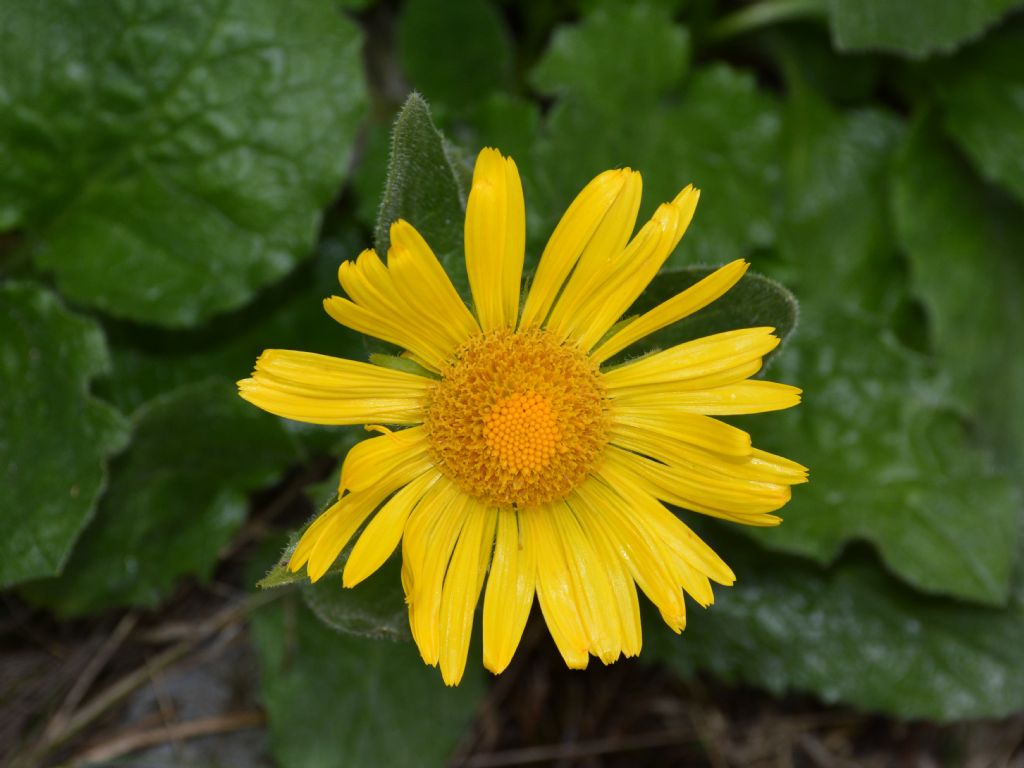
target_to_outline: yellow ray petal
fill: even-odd
[[[610,410],[611,430],[621,425],[648,432],[671,436],[696,446],[730,456],[747,457],[752,451],[750,435],[745,431],[721,421],[705,415],[677,412],[659,412],[645,409],[635,410],[617,402]]]
[[[622,316],[651,281],[674,250],[692,218],[700,193],[689,185],[672,202],[659,206],[652,218],[619,257],[604,265],[592,281],[582,300],[574,309],[566,329],[586,349],[593,347]]]
[[[634,504],[637,518],[645,524],[651,525],[656,536],[665,543],[686,562],[720,584],[731,585],[735,580],[735,575],[719,556],[677,517],[668,510],[651,494],[648,486],[633,475],[630,465],[617,461],[614,456],[610,456],[602,466],[600,476],[615,487]]]
[[[447,350],[449,354],[470,336],[480,331],[477,322],[456,291],[444,269],[427,243],[412,225],[401,219],[391,224],[391,246],[388,253],[388,269],[399,293],[416,314],[416,323],[429,323],[437,327],[439,333],[449,339],[451,347]]]
[[[734,415],[765,412],[793,407],[800,402],[801,389],[785,384],[759,380],[748,380],[712,389],[692,391],[639,391],[621,390],[609,393],[617,408],[620,403],[636,412],[652,412],[664,414],[675,412],[682,412],[712,415]]]
[[[392,481],[397,473],[407,482],[431,468],[432,462],[428,455],[428,443],[426,427],[416,426],[406,429],[398,430],[358,442],[347,454],[341,470],[339,488],[357,491],[370,488],[384,481]]]
[[[579,486],[569,498],[571,503],[587,521],[587,525],[601,529],[609,542],[613,543],[636,583],[658,609],[667,625],[678,633],[686,626],[685,605],[673,554],[662,541],[653,536],[643,527],[631,508],[631,501],[627,500],[603,480],[592,477]]]
[[[311,353],[286,350],[267,350],[258,358],[252,377],[238,382],[240,396],[260,408],[276,415],[300,421],[336,425],[374,422],[392,424],[419,423],[423,418],[425,400],[434,383],[426,378],[365,363]]]
[[[639,175],[627,169],[605,171],[588,183],[571,204],[556,227],[543,252],[526,299],[520,323],[521,327],[537,326],[544,323],[568,276],[590,243],[606,245],[625,240],[619,233],[624,230],[626,239],[635,224],[635,213],[632,221],[628,221],[628,213],[638,195]]]
[[[572,508],[584,534],[591,543],[598,559],[606,570],[612,589],[614,605],[622,632],[621,639],[622,652],[627,658],[639,655],[642,644],[642,636],[639,604],[633,579],[625,562],[619,551],[606,532],[605,528],[595,523],[592,512],[586,504],[580,504],[577,496],[566,500]]]
[[[339,282],[350,299],[334,296],[324,301],[325,310],[339,322],[360,331],[397,344],[429,361],[432,370],[439,370],[457,344],[432,313],[425,315],[406,299],[389,269],[371,248],[362,252],[356,260],[343,262],[338,269]],[[421,322],[410,322],[414,318],[419,318]]]
[[[315,541],[309,550],[306,565],[307,573],[311,581],[315,582],[321,578],[333,564],[351,538],[367,518],[395,488],[384,484],[361,493],[347,493],[323,515],[327,517],[331,513],[322,528],[318,529]],[[289,564],[290,569],[297,570],[301,566],[298,559],[294,555]],[[302,537],[312,536],[313,526]]]
[[[564,548],[572,589],[572,598],[576,604],[588,639],[588,651],[597,656],[606,664],[613,662],[621,655],[623,642],[615,595],[608,573],[614,567],[614,563],[605,561],[598,556],[593,543],[586,535],[571,508],[563,502],[550,505],[552,521]]]
[[[749,266],[744,260],[740,259],[727,264],[680,293],[627,323],[591,353],[591,358],[599,365],[635,342],[696,312],[722,296],[740,280]]]
[[[737,330],[716,334],[680,344],[660,352],[654,353],[619,366],[603,374],[603,382],[610,391],[633,387],[652,387],[669,384],[677,385],[740,368],[753,361],[760,368],[762,357],[776,347],[781,340],[773,334],[774,328],[763,327]]]
[[[461,531],[467,519],[471,499],[460,492],[445,496],[448,502],[434,505],[432,520],[428,520],[427,530],[421,535],[422,551],[418,567],[415,558],[409,560],[414,569],[411,576],[413,590],[409,603],[413,608],[411,630],[422,657],[427,664],[436,665],[439,660],[441,645],[440,611],[444,578]]]
[[[710,508],[720,512],[739,515],[744,523],[753,515],[770,513],[779,509],[789,501],[792,493],[788,485],[762,482],[719,474],[690,464],[665,464],[611,445],[607,458],[627,467],[632,474],[645,480],[660,499],[698,511]],[[646,450],[659,454],[659,449],[650,447],[649,442]],[[773,520],[762,524],[774,524]]]
[[[497,511],[470,499],[467,515],[445,576],[440,606],[440,645],[439,664],[443,680],[449,686],[457,685],[463,676],[472,632],[473,618],[478,600],[482,578],[490,558]]]
[[[682,431],[675,433],[622,424],[613,424],[610,430],[611,443],[631,451],[649,456],[661,462],[678,467],[684,467],[728,483],[758,483],[773,486],[791,485],[807,481],[806,469],[795,463],[751,448],[743,455],[726,454],[716,450],[699,447],[688,441],[688,436]]]
[[[531,548],[536,552],[537,572],[537,593],[543,616],[554,641],[567,665],[574,669],[586,668],[589,658],[588,652],[589,642],[574,594],[574,588],[560,535],[552,519],[552,511],[550,505],[526,510],[520,513],[520,527],[523,537],[523,546]]]
[[[379,568],[399,545],[406,522],[414,507],[422,500],[425,493],[442,476],[435,469],[424,473],[401,489],[380,509],[363,531],[353,548],[346,563],[343,574],[343,586],[352,587],[364,580]]]
[[[498,510],[496,541],[484,600],[483,617],[483,662],[486,668],[496,674],[502,672],[509,664],[519,643],[532,606],[536,579],[536,550],[524,544],[519,530],[518,513],[510,509]]]
[[[630,236],[635,225],[641,197],[642,182],[639,173],[631,172],[626,177],[622,192],[617,198],[580,256],[572,273],[554,304],[546,324],[548,328],[562,336],[573,335],[583,307],[604,284],[610,271],[625,262],[643,258],[655,247],[660,233],[655,223],[648,223],[631,241]]]
[[[502,327],[512,327],[516,324],[525,242],[525,213],[522,187],[517,168],[512,158],[505,158],[496,150],[487,147],[478,154],[466,209],[464,241],[467,271],[477,316],[484,331]]]

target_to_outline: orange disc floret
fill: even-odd
[[[467,493],[490,505],[530,507],[562,499],[592,472],[607,443],[607,402],[597,366],[576,346],[561,341],[545,330],[533,328],[515,332],[505,328],[474,336],[457,351],[428,399],[426,420],[431,450],[439,469]]]

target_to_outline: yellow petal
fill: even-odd
[[[339,488],[357,491],[373,487],[384,481],[391,481],[399,474],[407,482],[431,468],[433,463],[428,454],[428,443],[426,427],[417,426],[391,432],[359,442],[347,454],[341,471]]]
[[[610,411],[611,427],[624,426],[659,434],[672,436],[695,446],[732,456],[748,457],[752,450],[750,436],[745,431],[716,419],[703,415],[668,411],[662,412],[646,409],[632,409],[617,402]]]
[[[458,685],[464,673],[472,630],[474,613],[478,601],[482,575],[486,570],[494,535],[496,511],[473,500],[469,501],[467,517],[460,534],[445,576],[440,608],[440,622],[441,632],[439,664],[443,680],[449,686]]]
[[[485,331],[503,327],[514,327],[516,323],[525,243],[525,213],[522,187],[517,168],[512,158],[504,158],[497,150],[485,148],[478,155],[466,209],[464,241],[467,271],[474,303],[481,328]]]
[[[780,339],[773,335],[774,328],[763,327],[737,330],[712,335],[687,342],[624,364],[603,374],[603,382],[610,391],[631,387],[654,388],[669,384],[694,389],[692,382],[726,371],[734,371],[752,362],[759,368],[762,357],[777,346]]]
[[[735,581],[735,575],[719,556],[677,517],[668,510],[649,493],[649,488],[637,479],[630,470],[630,465],[623,465],[610,455],[602,467],[600,476],[621,491],[623,496],[635,504],[635,514],[643,524],[651,526],[656,536],[663,541],[688,564],[719,583],[729,585]]]
[[[311,581],[316,582],[328,571],[351,538],[367,518],[394,489],[385,485],[365,492],[346,494],[324,514],[326,522],[318,531],[314,542],[309,551],[306,565],[307,573]],[[294,555],[289,566],[292,570],[297,570],[298,559]],[[303,537],[311,536],[312,526]]]
[[[585,246],[572,273],[554,304],[546,326],[563,337],[571,335],[580,316],[581,310],[606,281],[610,272],[623,262],[639,257],[655,247],[658,233],[654,225],[648,225],[630,242],[640,203],[642,184],[639,173],[628,171],[621,194],[617,197],[590,240]]]
[[[450,346],[446,349],[449,354],[480,329],[476,320],[463,302],[434,253],[415,228],[404,220],[397,220],[390,227],[391,244],[388,254],[388,269],[399,293],[415,313],[416,324],[429,323],[436,327],[438,335],[444,335]]]
[[[572,598],[576,604],[587,636],[589,652],[597,656],[606,664],[612,663],[622,654],[622,632],[613,588],[609,578],[609,570],[614,567],[613,563],[606,562],[598,556],[593,544],[586,535],[571,508],[564,503],[557,503],[550,506],[552,521],[564,548],[572,589]]]
[[[333,296],[324,301],[325,310],[337,321],[356,330],[396,344],[416,354],[418,358],[427,361],[428,369],[440,371],[457,344],[433,316],[423,316],[420,323],[409,321],[422,315],[403,295],[390,271],[371,248],[362,252],[356,260],[342,263],[338,272],[339,281],[349,298]]]
[[[542,612],[553,639],[567,665],[574,669],[586,668],[589,658],[588,652],[589,642],[574,594],[574,590],[562,540],[553,521],[550,505],[525,510],[519,514],[524,547],[532,548],[536,552],[537,572],[537,593]]]
[[[496,674],[502,672],[509,664],[519,643],[532,606],[536,579],[536,551],[523,543],[519,530],[518,513],[510,509],[498,510],[496,538],[484,601],[483,616],[483,661],[486,668]]]
[[[286,350],[266,350],[258,359],[251,378],[238,382],[240,396],[268,412],[294,420],[333,425],[375,422],[391,424],[417,423],[423,420],[425,399],[434,382],[421,376],[387,369],[375,365],[311,353]]]
[[[622,390],[608,393],[618,407],[620,403],[636,412],[652,412],[661,413],[682,412],[713,415],[734,415],[765,412],[784,409],[797,405],[800,401],[801,389],[792,386],[763,380],[749,380],[711,389],[691,391],[651,391],[647,389],[637,392]]]
[[[413,569],[411,577],[412,595],[408,602],[415,609],[411,616],[411,630],[422,657],[427,664],[436,665],[439,661],[441,642],[440,612],[444,578],[461,531],[467,519],[470,505],[470,498],[459,492],[443,496],[428,514],[425,527],[418,535],[421,548],[420,556],[409,559]],[[403,540],[409,540],[414,534],[408,531]]]
[[[613,603],[621,630],[621,645],[623,654],[628,657],[634,657],[640,654],[642,642],[641,622],[639,604],[633,579],[626,564],[617,547],[611,540],[603,527],[595,523],[592,512],[588,506],[579,503],[577,498],[568,499],[585,536],[590,542],[598,559],[605,569],[612,589]]]
[[[363,531],[350,553],[343,572],[343,586],[354,587],[377,570],[399,545],[406,522],[413,509],[422,499],[427,490],[442,476],[436,470],[426,472],[397,492],[377,513]]]
[[[598,364],[602,363],[637,341],[692,314],[718,299],[736,284],[745,273],[749,265],[744,260],[740,259],[727,264],[675,296],[627,323],[603,343],[590,356]]]
[[[537,326],[544,323],[567,277],[590,242],[608,242],[616,239],[615,233],[627,228],[630,232],[636,220],[628,221],[626,215],[637,193],[640,177],[628,169],[607,171],[597,176],[582,190],[569,207],[552,234],[543,252],[526,299],[520,324],[523,327]]]
[[[569,322],[563,326],[567,333],[577,339],[583,348],[591,349],[622,316],[651,281],[674,250],[693,217],[699,194],[692,186],[688,186],[671,202],[658,207],[654,215],[637,236],[621,254],[604,265],[593,278],[581,301],[572,309]]]
[[[746,523],[754,516],[776,511],[786,504],[792,496],[788,485],[764,482],[721,474],[693,464],[667,464],[616,447],[617,442],[609,448],[606,458],[627,466],[629,471],[649,484],[656,495],[665,501],[697,511],[711,509],[715,512],[738,516],[737,521]],[[663,444],[656,446],[647,441],[644,446],[649,453],[676,454],[672,446]],[[618,443],[636,444],[623,439],[617,439]],[[760,524],[774,524],[774,520],[766,520]]]
[[[588,525],[600,528],[608,541],[613,543],[636,583],[658,609],[667,625],[678,633],[685,627],[686,619],[685,606],[673,555],[664,542],[653,536],[642,526],[637,516],[632,513],[632,502],[627,500],[613,488],[599,478],[593,477],[582,483],[570,497],[570,503],[586,517]]]

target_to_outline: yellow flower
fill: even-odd
[[[672,253],[693,216],[699,193],[689,186],[631,237],[640,201],[641,177],[629,169],[606,171],[589,183],[570,206],[546,246],[520,311],[525,225],[523,192],[515,163],[491,148],[478,156],[465,219],[465,258],[475,312],[465,306],[429,246],[410,224],[394,222],[386,264],[370,249],[338,269],[346,297],[327,298],[324,308],[339,323],[402,347],[410,371],[298,351],[266,350],[250,378],[238,383],[242,397],[274,415],[321,424],[364,424],[384,433],[355,445],[343,462],[338,500],[307,528],[288,565],[319,580],[362,526],[343,570],[343,586],[353,587],[374,572],[402,544],[402,578],[413,636],[426,664],[439,665],[446,684],[457,685],[464,672],[476,606],[483,588],[483,665],[496,674],[508,665],[520,640],[535,594],[554,641],[569,667],[584,668],[591,653],[606,663],[641,652],[638,585],[676,633],[685,626],[684,591],[704,607],[714,601],[710,581],[730,586],[735,578],[729,567],[664,504],[750,525],[776,525],[774,513],[790,499],[790,485],[807,480],[804,467],[752,447],[747,433],[712,417],[768,411],[798,404],[800,389],[751,378],[779,340],[768,327],[719,333],[619,364],[605,365],[633,343],[715,301],[740,279],[748,264],[738,259],[642,315],[618,323]]]

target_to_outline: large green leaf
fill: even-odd
[[[409,222],[420,232],[437,255],[456,287],[464,296],[469,293],[463,250],[464,214],[469,185],[468,166],[458,150],[446,140],[435,127],[426,101],[414,92],[407,100],[394,122],[388,169],[375,230],[375,248],[383,259],[390,244],[389,228],[396,219],[403,219]]]
[[[965,43],[980,36],[1010,9],[1021,5],[1021,0],[928,0],[927,4],[916,0],[827,0],[832,32],[837,47],[842,50],[877,50],[894,52],[915,59],[938,53],[950,52]]]
[[[89,394],[90,380],[110,367],[103,334],[94,322],[67,311],[53,295],[41,287],[26,283],[0,284],[0,439],[0,477],[3,487],[0,508],[0,586],[59,573],[80,530],[90,518],[106,480],[106,459],[126,442],[128,427],[118,412]]]
[[[491,91],[507,85],[512,75],[513,54],[511,37],[499,11],[490,0],[462,0],[438,3],[434,0],[410,0],[404,4],[396,29],[399,57],[404,73],[413,87],[420,90],[430,101],[454,108],[465,106]]]
[[[933,80],[940,102],[944,108],[946,128],[985,176],[1011,191],[1019,201],[1024,202],[1024,68],[1024,24],[1019,23],[1008,27],[952,59],[942,62],[933,68]]]
[[[0,177],[0,227],[23,226],[37,265],[54,272],[64,293],[116,316],[167,325],[185,325],[245,302],[255,291],[289,271],[314,243],[322,206],[336,194],[365,101],[358,29],[322,0],[302,0],[284,5],[274,0],[206,0],[188,3],[158,0],[128,4],[61,0],[46,3],[8,2],[0,10],[0,154],[6,158]]]
[[[679,637],[659,626],[656,616],[646,623],[645,659],[660,659],[685,675],[700,667],[725,679],[763,686],[776,693],[810,690],[829,703],[841,702],[894,715],[945,720],[1003,716],[1024,708],[1024,666],[1020,662],[1019,640],[1024,633],[1024,575],[1019,575],[1007,608],[989,608],[922,596],[887,577],[865,553],[853,553],[826,573],[798,559],[766,553],[720,533],[710,537],[738,574],[736,587],[716,590],[716,603],[706,611],[691,612],[686,631]]]
[[[786,413],[752,418],[749,424],[762,446],[811,465],[811,484],[795,489],[793,501],[783,510],[784,524],[776,529],[746,531],[764,545],[829,562],[854,538],[872,542],[891,571],[920,589],[994,603],[1005,601],[1017,537],[1017,504],[1011,484],[995,472],[955,412],[956,406],[933,362],[903,346],[889,324],[889,308],[902,294],[899,265],[895,263],[886,196],[889,169],[899,132],[891,117],[872,111],[838,116],[804,92],[794,99],[787,121],[787,219],[781,246],[788,280],[801,298],[801,329],[776,360],[771,377],[803,387],[804,404]]]
[[[920,123],[909,137],[902,151],[896,177],[894,201],[900,238],[912,264],[912,283],[932,319],[936,352],[950,375],[962,402],[977,413],[984,436],[997,447],[1000,456],[1020,480],[1024,475],[1024,325],[1024,210],[997,190],[985,187],[928,123]]]
[[[825,564],[837,556],[851,539],[869,540],[891,571],[922,591],[947,594],[998,605],[1006,600],[1019,534],[1019,500],[1011,483],[993,469],[985,453],[976,447],[930,362],[902,346],[890,331],[872,320],[850,314],[814,315],[806,307],[800,330],[775,362],[771,377],[804,387],[804,403],[786,414],[752,418],[748,424],[760,446],[808,464],[811,483],[794,489],[794,499],[780,512],[785,522],[777,528],[742,530],[768,548],[802,554]]]
[[[286,597],[256,612],[251,621],[252,634],[260,659],[264,702],[269,714],[271,748],[279,763],[290,768],[334,768],[340,764],[353,768],[387,766],[402,767],[443,765],[456,747],[482,693],[481,667],[472,658],[459,688],[446,689],[436,671],[423,663],[411,643],[395,643],[338,634],[319,622],[298,600]]]
[[[545,55],[531,73],[531,80],[538,90],[550,96],[564,96],[613,111],[630,104],[649,106],[662,94],[681,82],[689,62],[690,42],[687,30],[674,24],[667,9],[640,2],[597,7],[578,24],[557,28]]]
[[[214,381],[178,390],[143,407],[134,416],[135,431],[131,448],[113,464],[108,490],[102,499],[95,519],[86,530],[60,578],[27,585],[26,594],[63,615],[77,615],[117,605],[156,606],[182,576],[194,574],[204,579],[210,575],[219,553],[245,519],[249,505],[247,493],[269,484],[299,457],[294,442],[277,420],[266,417],[238,398],[233,386]]]
[[[558,101],[550,112],[530,168],[540,199],[537,204],[545,218],[541,229],[549,233],[578,190],[596,174],[609,168],[629,166],[643,172],[644,202],[640,215],[649,215],[659,203],[672,199],[688,182],[702,189],[701,203],[689,231],[670,263],[675,267],[694,262],[719,263],[748,254],[751,249],[773,244],[780,199],[779,186],[780,121],[777,107],[769,96],[758,90],[752,77],[720,64],[697,70],[675,99],[653,102],[639,109],[635,104],[588,100],[568,95]],[[619,52],[625,61],[636,52]],[[602,128],[611,122],[615,129]]]
[[[331,236],[322,241],[314,258],[246,307],[216,318],[197,328],[177,331],[149,328],[126,322],[108,322],[106,326],[110,338],[113,372],[100,391],[123,410],[132,411],[155,397],[187,384],[215,377],[231,383],[248,375],[258,355],[268,348],[294,349],[355,359],[366,359],[363,337],[335,322],[323,311],[322,299],[337,290],[336,270],[341,261],[352,258],[359,252],[353,234],[340,238]],[[322,450],[334,449],[345,429],[289,422],[289,428],[301,431],[312,447]]]

